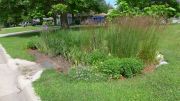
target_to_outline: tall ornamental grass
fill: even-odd
[[[158,47],[158,36],[160,28],[159,21],[149,17],[132,17],[134,18],[128,17],[122,17],[117,19],[116,19],[112,22],[111,22],[108,30],[107,45],[110,53],[114,54],[114,55],[122,58],[133,57],[138,57],[145,61],[143,62],[147,62],[149,63],[154,61]]]
[[[62,30],[52,33],[45,33],[45,32],[41,34],[41,38],[44,43],[47,50],[45,50],[48,54],[55,55],[62,55],[69,59],[73,58],[77,58],[82,61],[83,61],[84,55],[92,52],[96,50],[98,50],[104,53],[109,54],[115,57],[124,58],[136,57],[141,58],[144,62],[149,63],[150,63],[154,62],[157,50],[158,50],[158,39],[159,25],[155,19],[148,17],[122,17],[110,22],[108,22],[105,27],[95,28],[93,29],[89,28],[81,30],[76,30],[70,29],[66,30]]]

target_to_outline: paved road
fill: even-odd
[[[0,45],[0,101],[39,101],[34,97],[36,97],[33,92],[31,83],[29,82],[27,82],[23,79],[21,79],[21,76],[16,64],[10,56],[5,52],[4,48]]]

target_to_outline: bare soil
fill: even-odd
[[[151,65],[146,66],[142,72],[143,73],[150,73],[155,71],[156,67],[156,65],[155,64],[151,64]]]
[[[34,58],[36,59],[35,62],[40,64],[42,67],[47,68],[54,68],[59,71],[62,72],[67,73],[70,68],[72,65],[72,63],[66,60],[64,57],[60,56],[52,57],[43,53],[42,53],[37,50],[28,50],[30,54],[31,54],[36,57]]]

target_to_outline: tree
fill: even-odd
[[[166,21],[167,19],[167,18],[171,17],[175,15],[176,15],[176,13],[177,9],[174,8],[169,5],[170,3],[171,3],[175,1],[171,0],[167,0],[165,4],[165,2],[162,2],[163,0],[158,1],[154,0],[135,0],[135,4],[134,2],[133,4],[134,0],[117,0],[117,8],[113,10],[109,11],[108,16],[109,14],[109,18],[111,18],[119,16],[129,16],[133,15],[134,16],[149,15],[155,17],[163,17]],[[144,3],[144,5],[141,4]],[[148,4],[150,6],[147,6]],[[168,4],[166,3],[169,3],[169,4]],[[144,6],[145,4],[146,6]],[[170,2],[168,2],[167,1],[168,1]]]
[[[67,5],[63,4],[55,4],[57,5],[53,5],[51,10],[52,11],[48,12],[56,15],[61,15],[61,23],[63,28],[67,28],[68,27],[67,20],[67,13],[66,15],[67,11]]]
[[[146,7],[148,7],[152,5],[167,5],[174,8],[179,11],[180,11],[180,7],[178,2],[176,1],[178,0],[117,0],[117,4],[118,4],[123,1],[126,1],[130,7],[137,7],[141,9],[141,10],[145,8]]]
[[[4,25],[8,27],[9,26],[13,24],[14,25],[16,25],[23,20],[22,17],[24,15],[28,12],[25,11],[27,11],[26,6],[28,4],[28,0],[1,0],[0,3],[0,21],[4,23]]]
[[[105,1],[103,0],[0,0],[0,20],[6,24],[12,24],[12,23],[17,25],[20,22],[26,19],[30,19],[37,18],[41,19],[44,17],[48,17],[49,15],[48,16],[49,11],[51,11],[53,5],[62,4],[67,6],[67,12],[62,13],[61,16],[63,25],[65,25],[67,24],[67,13],[77,14],[78,13],[84,13],[82,12],[88,13],[91,11],[99,13],[100,12],[107,12],[108,7]],[[54,14],[54,18],[56,18],[55,16]],[[66,24],[64,24],[65,22]]]
[[[175,9],[171,7],[169,7],[165,5],[153,5],[149,7],[145,7],[144,10],[144,11],[146,15],[150,15],[156,17],[162,17],[167,20],[167,18],[173,16],[174,12],[176,12],[176,9]]]
[[[130,6],[128,7],[134,8],[132,7],[137,7],[141,9],[143,9],[145,7],[150,6],[150,1],[152,0],[117,0],[117,4],[120,4],[121,2],[125,2]]]
[[[108,8],[108,7],[105,1],[103,0],[64,0],[66,1],[62,0],[59,2],[60,4],[67,5],[66,6],[66,11],[62,13],[62,11],[60,9],[61,8],[63,8],[63,6],[60,7],[60,5],[58,4],[59,5],[59,9],[59,14],[61,14],[61,19],[62,27],[68,27],[67,20],[67,13],[71,13],[73,16],[73,18],[75,14],[83,13],[87,13],[87,14],[91,12],[92,11],[98,13],[103,12],[107,12]],[[54,8],[54,7],[53,5],[52,9]],[[57,4],[56,4],[55,6],[57,6]],[[54,10],[50,10],[52,11]]]

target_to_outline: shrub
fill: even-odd
[[[92,81],[90,82],[94,81],[96,82],[99,81],[103,81],[107,80],[107,78],[105,74],[100,73],[96,72],[90,67],[79,66],[77,67],[71,68],[71,69],[68,74],[68,76],[71,80],[75,81],[73,80],[78,81]]]
[[[115,58],[117,59],[110,59],[105,61],[98,67],[99,71],[104,73],[112,77],[113,78],[114,78],[118,79],[121,75],[128,78],[133,76],[134,75],[138,73],[140,73],[143,68],[143,62],[137,59],[133,58],[125,58],[121,59]]]
[[[125,59],[121,59],[120,62],[120,67],[123,69],[121,73],[122,73],[123,76],[127,77],[131,77],[136,74],[141,72],[141,71],[143,68],[143,62],[141,60],[133,58],[123,58]]]
[[[116,58],[117,59],[111,59],[107,60],[100,64],[100,66],[98,66],[99,71],[108,75],[112,77],[113,78],[119,78],[120,76],[123,72],[123,68],[120,67],[120,59]]]

